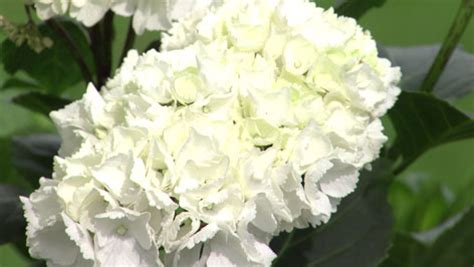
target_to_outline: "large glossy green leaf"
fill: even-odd
[[[161,47],[161,39],[157,39],[150,42],[150,43],[145,50],[146,51],[153,49],[157,50],[155,51],[160,51]]]
[[[7,137],[12,134],[19,133],[26,133],[33,130],[37,131],[46,132],[54,130],[51,120],[40,114],[33,113],[13,103],[12,104],[12,99],[18,95],[18,91],[6,91],[4,92],[0,92],[0,137]]]
[[[31,260],[27,257],[23,257],[13,244],[8,244],[0,246],[0,266],[4,266],[6,267],[10,266],[19,267],[32,267],[34,266],[30,265]]]
[[[0,90],[4,90],[13,89],[29,91],[34,90],[41,90],[39,86],[35,83],[31,81],[26,80],[15,77],[12,77],[3,82],[4,83],[0,86]]]
[[[472,208],[467,211],[457,215],[440,226],[426,233],[418,234],[398,234],[394,240],[394,244],[389,252],[389,256],[381,265],[381,267],[444,267],[448,266],[465,267],[471,267],[474,262],[474,253],[471,252],[474,247],[474,209]]]
[[[465,207],[470,206],[474,206],[474,173],[473,175],[471,171],[470,173],[471,174],[465,177],[466,182],[463,185],[461,190],[460,191],[456,193],[454,201],[450,210],[450,215],[452,215]]]
[[[0,245],[10,242],[15,242],[21,240],[24,236],[25,229],[26,223],[23,215],[23,211],[19,196],[24,193],[18,188],[12,185],[0,184]]]
[[[337,14],[351,17],[355,18],[359,18],[369,10],[374,7],[379,7],[383,5],[387,0],[336,0],[335,5],[335,9]]]
[[[427,46],[399,47],[384,47],[384,54],[391,60],[394,65],[401,67],[403,75],[401,85],[402,89],[408,91],[418,91],[434,60],[440,48],[440,45],[429,45]],[[454,52],[449,61],[444,71],[434,89],[433,93],[440,98],[447,100],[453,100],[466,95],[474,90],[474,55],[466,52],[462,47],[458,47]]]
[[[390,110],[388,114],[397,133],[397,137],[389,152],[389,156],[393,159],[397,159],[401,157],[402,161],[397,172],[402,170],[422,154],[429,149],[442,144],[450,142],[474,137],[474,121],[468,116],[464,114],[446,102],[429,95],[421,93],[407,92],[402,92],[395,106]]]
[[[453,217],[445,219],[445,220],[429,230],[412,234],[413,237],[420,242],[427,246],[431,246],[442,235],[449,229],[450,229],[454,226],[463,218],[464,214],[465,211],[461,211],[456,214]]]
[[[34,189],[34,186],[23,177],[16,169],[13,164],[12,155],[11,138],[0,138],[0,184],[4,183],[14,185],[27,190],[30,191]]]
[[[384,259],[390,243],[393,221],[389,206],[386,199],[387,195],[388,179],[391,175],[386,162],[380,161],[374,164],[373,171],[363,171],[356,191],[342,200],[337,212],[332,217],[328,223],[315,229],[298,230],[293,233],[293,238],[286,250],[275,262],[274,266],[315,266],[328,267],[351,266],[364,266],[368,267],[375,266]],[[271,244],[274,250],[278,251],[282,249],[285,240],[290,234],[285,234],[274,239]]]
[[[389,196],[389,201],[392,205],[394,215],[396,219],[396,230],[406,232],[414,232],[425,231],[435,227],[453,214],[460,211],[461,209],[453,207],[455,196],[448,186],[433,179],[433,177],[423,172],[411,172],[406,175],[400,177],[394,181],[390,187]]]
[[[425,252],[427,248],[425,245],[414,238],[410,235],[400,233],[395,235],[393,242],[393,244],[388,253],[389,257],[385,259],[383,263],[380,264],[380,267],[421,267],[420,263],[422,258],[421,257]]]
[[[34,112],[37,112],[42,114],[48,116],[51,111],[57,110],[62,108],[71,102],[71,101],[56,96],[43,94],[36,92],[32,92],[24,94],[18,96],[13,99],[13,102],[21,106]]]
[[[60,146],[60,140],[59,136],[51,134],[38,134],[22,137],[14,137],[12,142],[13,164],[22,175],[36,188],[39,184],[38,182],[40,177],[51,177],[53,170],[53,158],[57,153]]]
[[[474,209],[471,208],[468,212],[465,213],[461,220],[450,229],[446,230],[435,242],[428,251],[424,258],[422,266],[427,267],[443,267],[447,266],[470,267],[474,264],[474,255],[473,251],[474,245]]]
[[[46,92],[58,95],[66,89],[82,80],[81,72],[73,58],[69,49],[64,41],[60,36],[44,23],[39,26],[39,30],[44,36],[48,36],[53,40],[54,44],[52,48],[43,50],[40,54],[30,49],[25,43],[20,48],[8,39],[3,42],[0,49],[0,60],[3,64],[6,71],[10,74],[14,74],[19,71],[24,71],[32,78],[38,81],[39,84]],[[80,27],[75,23],[69,20],[58,21],[71,37],[74,41],[86,63],[92,68],[92,56],[90,52],[88,42],[84,33]]]

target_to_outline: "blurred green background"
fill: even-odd
[[[430,229],[446,218],[474,202],[474,140],[470,140],[444,145],[430,151],[417,160],[414,164],[400,175],[392,186],[389,197],[395,213],[397,231],[420,231]],[[458,8],[460,0],[388,0],[383,7],[369,11],[360,21],[361,25],[372,32],[375,39],[383,45],[416,45],[440,43],[447,33]],[[9,102],[12,97],[21,92],[17,90],[0,91],[0,182],[6,182],[28,186],[12,166],[9,148],[11,136],[40,132],[53,132],[54,128],[50,121],[43,116],[14,105]],[[26,22],[26,17],[21,0],[0,0],[0,14],[15,22]],[[13,246],[0,246],[0,267],[19,267],[28,265],[28,260],[17,253]],[[127,18],[116,18],[116,39],[114,48],[115,64],[117,64],[128,23]],[[474,53],[474,21],[471,21],[461,43],[469,53]],[[471,94],[453,104],[468,113],[474,113],[474,94]],[[135,47],[140,50],[145,49],[151,41],[157,38],[157,33],[148,33],[139,37]],[[69,90],[69,97],[79,96],[85,89],[85,84],[80,84]],[[320,6],[329,7],[333,1],[328,0],[315,0]],[[0,85],[6,78],[6,74],[0,66]],[[0,41],[6,38],[0,30]]]

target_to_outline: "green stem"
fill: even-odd
[[[358,20],[359,18],[363,16],[366,12],[375,7],[380,7],[385,4],[386,0],[347,0],[342,2],[342,4],[337,5],[335,8],[335,14],[351,17]]]
[[[34,21],[31,13],[30,6],[25,4],[24,6],[26,14],[27,14],[29,24],[30,23],[34,23]]]
[[[79,51],[80,51],[75,42],[72,38],[62,26],[53,19],[47,21],[48,26],[61,37],[64,42],[71,53],[73,58],[79,67],[84,80],[86,83],[93,82],[93,76],[82,56]]]
[[[447,36],[442,46],[435,59],[435,60],[423,82],[421,87],[421,91],[425,92],[430,93],[432,92],[441,75],[465,30],[472,15],[474,10],[474,0],[461,0],[461,5],[455,19]]]
[[[113,13],[109,12],[105,16],[103,20],[99,23],[88,29],[89,34],[91,42],[91,48],[94,58],[96,68],[97,84],[97,89],[100,90],[102,86],[106,83],[106,80],[110,77],[112,69],[112,43],[114,35],[113,30]]]
[[[113,23],[114,13],[110,11],[105,15],[103,23],[103,38],[104,46],[105,62],[105,66],[107,71],[106,75],[107,74],[106,78],[110,78],[112,71],[112,63],[113,41],[115,36]]]
[[[403,162],[398,166],[392,170],[392,172],[394,176],[398,176],[400,174],[406,169],[413,163],[413,160],[403,160]]]
[[[124,46],[122,51],[119,63],[119,65],[126,56],[129,50],[133,48],[135,42],[136,36],[135,32],[133,28],[133,19],[130,19],[130,23],[128,29],[127,36],[125,40]]]
[[[101,89],[100,88],[103,84],[103,76],[102,72],[103,68],[103,64],[102,53],[100,43],[101,45],[101,35],[100,26],[98,25],[94,25],[94,26],[88,29],[88,31],[90,39],[90,46],[93,56],[95,66],[97,83],[96,85],[97,89]]]
[[[290,232],[283,245],[279,252],[277,257],[275,259],[272,264],[272,266],[276,266],[276,265],[280,259],[281,261],[282,256],[283,256],[290,246],[292,240],[294,236],[294,232],[296,231],[292,230],[294,231]]]

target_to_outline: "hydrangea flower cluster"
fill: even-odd
[[[142,34],[146,30],[161,30],[170,28],[172,20],[182,17],[189,13],[203,11],[206,7],[210,5],[212,0],[201,0],[197,1],[187,0],[27,0],[35,5],[37,12],[39,18],[45,20],[57,15],[63,15],[67,13],[88,27],[92,26],[101,20],[107,11],[111,10],[118,15],[128,17],[133,16],[133,25],[134,29],[138,34]]]
[[[304,0],[229,0],[212,7],[204,14],[190,16],[176,23],[163,41],[165,51],[160,53],[153,50],[141,55],[132,50],[116,74],[99,93],[91,85],[82,99],[51,115],[64,141],[55,162],[53,179],[41,178],[41,187],[28,198],[22,198],[28,223],[28,245],[33,256],[45,259],[52,266],[269,266],[276,255],[269,247],[270,239],[281,232],[318,225],[327,222],[341,200],[355,189],[360,169],[368,166],[377,156],[386,138],[379,118],[391,107],[400,91],[397,85],[401,72],[387,60],[378,58],[375,42],[353,19],[338,16],[331,10],[325,11]]]

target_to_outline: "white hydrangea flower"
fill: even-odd
[[[55,163],[53,180],[41,179],[41,188],[23,201],[28,222],[28,242],[32,256],[45,259],[53,266],[111,266],[124,263],[134,266],[269,266],[276,255],[268,246],[271,238],[283,231],[319,225],[328,221],[341,199],[355,190],[360,171],[378,156],[380,148],[386,140],[380,118],[393,104],[400,91],[396,85],[400,78],[400,69],[391,67],[387,60],[378,58],[374,40],[351,19],[337,16],[331,10],[325,11],[305,0],[229,0],[204,12],[176,23],[163,43],[166,51],[159,53],[153,50],[141,55],[132,50],[116,74],[99,93],[91,85],[82,99],[51,115],[64,141]]]
[[[162,30],[170,28],[172,21],[196,12],[200,13],[211,4],[212,0],[201,0],[197,1],[189,0],[31,0],[35,6],[39,18],[45,20],[57,15],[64,15],[68,13],[74,18],[81,22],[87,27],[91,27],[102,19],[107,11],[111,10],[118,15],[128,17],[133,16],[133,28],[138,34],[142,34],[146,30]]]

